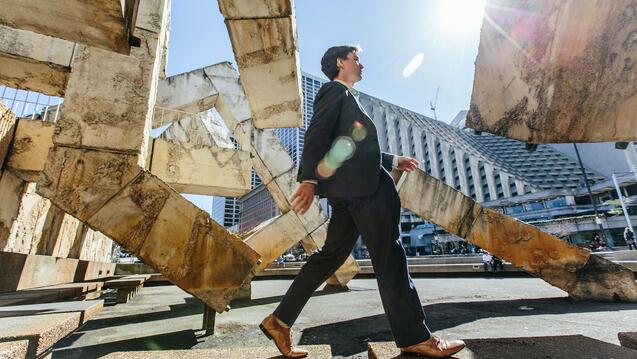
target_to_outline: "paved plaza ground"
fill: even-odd
[[[601,348],[605,345],[595,340],[618,345],[617,332],[637,330],[637,304],[576,302],[568,298],[566,293],[538,279],[526,277],[492,277],[468,278],[414,278],[415,282],[432,331],[445,338],[479,339],[500,338],[547,337],[583,335],[585,344],[578,344],[578,339],[551,338],[534,342],[535,348],[541,352],[544,346],[557,346],[561,349],[591,352],[586,346]],[[252,300],[233,303],[233,310],[216,316],[216,333],[212,336],[201,336],[202,304],[175,286],[146,287],[129,303],[104,307],[102,313],[71,336],[56,345],[53,358],[96,358],[115,351],[272,346],[258,328],[261,319],[272,312],[291,283],[290,279],[254,281],[252,287]],[[326,294],[319,291],[310,300],[295,326],[295,339],[300,345],[329,344],[336,358],[367,358],[367,343],[392,341],[392,337],[382,309],[375,279],[353,279],[348,292]],[[488,350],[498,350],[497,345]]]

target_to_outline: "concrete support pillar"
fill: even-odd
[[[500,170],[499,173],[502,188],[504,197],[507,198],[511,197],[512,195],[510,188],[510,183],[509,178],[510,178],[508,174]]]
[[[522,181],[518,179],[515,179],[515,184],[517,192],[517,195],[523,195],[526,193],[525,190],[525,183]]]
[[[475,157],[470,155],[469,160],[470,158],[470,164],[474,187],[476,202],[481,203],[485,201],[485,199],[482,180],[479,168],[480,164],[479,159]]]
[[[465,152],[459,149],[455,149],[455,154],[457,169],[458,169],[461,192],[470,197],[468,180],[467,175],[467,170],[465,164]]]
[[[495,200],[498,198],[497,193],[497,187],[495,183],[494,168],[491,164],[484,162],[484,168],[486,176],[488,187],[490,200]]]
[[[431,175],[436,178],[440,179],[441,175],[439,165],[439,159],[437,155],[436,144],[437,140],[432,134],[428,135],[426,140],[428,145],[429,152],[429,156],[431,168]]]
[[[445,175],[445,183],[450,186],[455,188],[455,181],[453,173],[452,159],[450,151],[450,145],[445,142],[441,142],[442,156],[443,163]]]

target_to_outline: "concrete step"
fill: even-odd
[[[25,358],[31,358],[39,357],[49,353],[53,345],[77,329],[88,320],[98,314],[103,307],[103,301],[82,302],[53,303],[0,308],[0,342],[27,341]],[[7,347],[0,347],[0,354],[3,350],[12,351],[20,354],[20,344]],[[22,358],[19,356],[9,356],[6,358]],[[0,358],[5,358],[1,354]]]
[[[629,349],[637,350],[637,332],[621,332],[619,333],[618,334],[618,338],[620,342],[622,347],[631,348]]]
[[[142,359],[173,359],[177,358],[184,359],[240,359],[249,358],[254,359],[277,358],[283,358],[277,349],[273,345],[266,347],[234,348],[202,349],[182,350],[147,351],[129,352],[117,352],[106,355],[101,359],[127,359],[131,358]],[[331,349],[329,345],[309,345],[302,348],[309,351],[308,359],[328,358],[332,358]]]
[[[467,347],[452,357],[459,359],[492,358],[556,359],[567,358],[590,359],[606,358],[623,359],[632,359],[637,358],[637,351],[581,335],[568,335],[566,336],[537,337],[498,338],[480,339],[469,339],[465,340]],[[370,359],[409,358],[413,357],[400,355],[400,351],[393,342],[377,342],[368,344],[368,354]]]
[[[61,302],[40,304],[22,305],[0,307],[0,318],[4,318],[36,315],[66,313],[80,313],[80,324],[83,324],[101,312],[103,308],[104,302],[103,300],[92,300],[90,301],[83,301]]]
[[[28,346],[28,340],[19,340],[13,341],[0,343],[0,358],[5,359],[22,359],[26,358]]]

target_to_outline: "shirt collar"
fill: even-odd
[[[360,92],[352,87],[348,84],[340,80],[337,79],[333,80],[342,84],[347,87],[348,91],[354,96],[357,98],[358,98]]]

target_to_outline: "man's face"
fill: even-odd
[[[339,76],[349,82],[355,83],[362,79],[362,71],[364,67],[360,62],[358,55],[354,52],[350,52],[345,59],[337,58],[337,66],[340,69]]]

